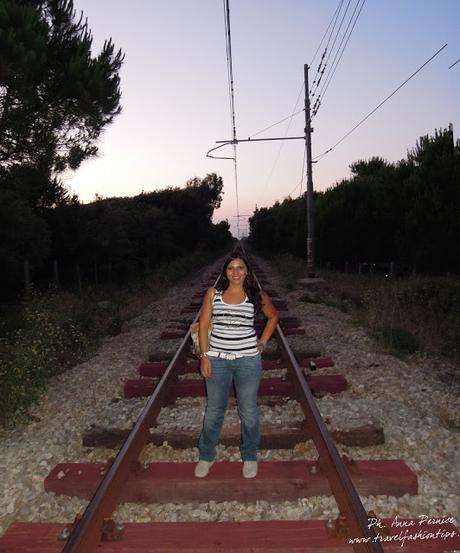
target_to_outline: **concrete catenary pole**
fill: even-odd
[[[311,134],[313,130],[311,126],[309,88],[308,73],[309,67],[305,63],[304,68],[305,94],[305,141],[307,169],[307,191],[306,195],[307,201],[307,267],[308,277],[315,277],[315,211],[313,189],[312,166]]]

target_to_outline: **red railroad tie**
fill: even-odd
[[[160,378],[166,369],[168,364],[167,362],[145,362],[140,365],[139,369],[139,373],[141,376],[153,378]],[[176,368],[177,374],[186,374],[199,373],[199,363],[196,361],[191,363],[184,363]],[[262,365],[263,369],[268,370],[281,369],[286,368],[286,363],[280,360],[270,360],[262,359]]]
[[[268,370],[281,369],[286,368],[286,362],[285,362],[281,360],[276,360],[262,359],[262,367],[263,369]]]
[[[343,375],[337,374],[339,375],[314,375],[308,377],[307,381],[312,392],[317,393],[327,392],[332,394],[339,393],[344,391],[348,388],[348,384],[346,379]]]
[[[294,335],[305,335],[305,329],[301,328],[285,328],[283,331],[285,335],[285,336]]]
[[[283,321],[281,318],[280,323],[280,324],[284,331],[284,329],[297,328],[301,326],[301,324],[299,320],[297,319],[287,321]]]
[[[182,338],[185,336],[185,331],[179,331],[181,332],[173,331],[163,331],[160,336],[161,341],[162,340],[166,340]]]
[[[327,496],[333,495],[326,476],[323,472],[315,470],[317,461],[292,461],[260,462],[257,478],[245,480],[242,474],[242,463],[223,461],[214,464],[206,478],[198,480],[194,475],[195,463],[160,462],[150,464],[131,473],[121,495],[120,502],[168,503],[174,498],[174,502],[206,502],[211,498],[215,501],[236,501],[247,502],[259,500],[274,501],[292,501],[302,497]],[[386,460],[370,461],[354,461],[352,479],[360,495],[364,496],[377,495],[387,495],[399,497],[405,494],[417,495],[417,475],[401,460]],[[105,465],[100,463],[64,463],[56,466],[46,478],[44,483],[45,491],[61,495],[71,495],[86,499],[91,498],[100,482]]]
[[[216,522],[169,522],[147,523],[126,523],[123,541],[116,542],[105,542],[97,549],[102,553],[126,553],[127,549],[137,553],[215,553],[231,553],[247,551],[254,553],[304,553],[308,551],[331,553],[352,553],[352,548],[346,539],[329,538],[325,520],[271,521]],[[0,550],[10,553],[60,553],[64,544],[55,538],[67,526],[63,523],[43,523],[15,522],[0,540]],[[419,553],[443,553],[447,550],[460,550],[460,534],[452,523],[425,525],[423,529],[435,534],[439,531],[450,532],[456,537],[444,540],[438,539],[411,540],[404,543],[404,552]],[[400,541],[396,541],[391,544],[383,543],[386,553],[401,553]],[[408,526],[409,532],[417,528],[419,519],[400,519]],[[385,526],[391,526],[393,519],[382,519]],[[392,535],[397,536],[401,529],[392,528]]]
[[[139,368],[139,374],[142,376],[154,378],[160,378],[163,374],[168,364],[167,362],[147,362],[141,364]]]
[[[166,362],[149,362],[145,363],[142,363],[139,368],[139,375],[152,378],[160,378],[166,370],[168,363]],[[176,369],[176,374],[199,373],[199,363],[196,361],[191,363],[184,363],[180,365]]]
[[[317,368],[323,368],[332,367],[335,365],[334,361],[330,358],[311,358],[307,359],[302,359],[299,363],[301,367],[310,368],[313,370]]]
[[[308,378],[308,383],[312,392],[319,393],[339,393],[347,389],[348,385],[346,379],[341,375],[315,375]],[[289,397],[294,396],[294,391],[290,381],[279,378],[265,378],[260,381],[259,395]],[[145,397],[151,395],[155,388],[155,380],[148,378],[126,380],[124,387],[124,394],[125,398]],[[176,397],[201,397],[205,395],[205,389],[204,380],[182,380],[174,385],[172,391]],[[233,386],[230,393],[233,394]]]
[[[139,397],[145,397],[151,395],[155,388],[156,382],[152,379],[147,378],[127,380],[124,385],[124,395],[127,399]],[[294,391],[291,383],[280,379],[262,379],[258,395],[283,396],[287,397],[292,396]],[[205,396],[205,387],[204,380],[182,380],[174,385],[172,392],[176,397],[201,397]],[[232,387],[229,395],[234,395],[234,391]]]
[[[291,322],[296,321],[294,322],[299,322],[299,320],[297,317],[291,316],[283,316],[279,318],[281,323],[287,322]]]
[[[172,356],[171,352],[156,351],[149,354],[149,361],[152,362],[164,362],[169,363],[170,359],[171,360]]]

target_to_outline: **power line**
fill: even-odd
[[[340,0],[338,5],[325,32],[315,53],[310,63],[310,67],[311,67],[315,59],[317,54],[320,49],[326,35],[336,16],[336,14],[343,3],[344,0]]]
[[[330,58],[334,50],[334,48],[347,13],[351,2],[351,0],[348,0],[347,5],[341,19],[339,27],[336,33],[330,50],[327,55],[323,70],[321,72],[319,78],[312,83],[312,87],[310,93],[312,97],[315,95],[321,81]],[[317,86],[313,89],[314,84]],[[329,41],[326,48],[327,51]],[[330,37],[332,37],[332,32]]]
[[[314,106],[312,117],[316,115],[323,100],[326,92],[330,84],[340,62],[357,22],[363,8],[366,0],[363,0],[355,18],[355,14],[361,0],[358,0],[349,22],[343,36],[335,56],[328,74],[322,88],[319,93]],[[350,31],[345,41],[346,36],[351,23],[352,26]],[[344,39],[345,43],[341,49]]]
[[[249,136],[248,138],[252,138],[260,134],[285,121],[289,119],[291,119],[296,115],[303,112],[304,108],[300,109],[302,110],[297,111],[286,117],[280,120]],[[303,89],[303,85],[302,84],[302,88],[301,93]]]
[[[299,197],[301,194],[302,189],[302,185],[305,175],[305,168],[306,154],[306,150],[307,149],[303,148],[303,157],[301,175],[300,181],[288,195],[288,197],[292,195],[295,190],[300,186]]]
[[[315,84],[318,85],[326,69],[327,63],[327,59],[323,66],[324,59],[328,51],[329,44],[333,34],[344,0],[340,0],[339,4],[335,11],[331,20],[333,24],[329,37],[324,50],[319,64],[312,83],[312,91]],[[329,28],[331,24],[327,27]]]
[[[282,149],[284,145],[284,141],[282,141],[279,148],[273,164],[263,188],[262,193],[264,193],[271,179],[275,169],[280,157]],[[296,113],[297,106],[299,102],[302,92],[304,89],[304,85],[302,85],[299,91],[295,105],[284,134],[284,137],[286,137],[293,119],[294,115],[301,112],[306,110],[303,109]],[[260,196],[259,199],[257,203],[260,201]]]
[[[230,102],[231,120],[233,157],[234,175],[236,198],[236,207],[237,215],[239,215],[238,175],[237,168],[236,143],[236,120],[235,113],[234,90],[234,85],[232,59],[230,20],[230,15],[229,0],[224,0],[224,17],[225,25],[226,47],[228,81]],[[239,219],[237,219],[237,233],[239,239]]]
[[[434,54],[402,83],[389,95],[381,102],[368,114],[361,120],[348,132],[336,143],[331,147],[313,159],[317,160],[322,159],[326,155],[342,142],[363,123],[372,115],[397,92],[418,73],[430,62],[447,46],[447,43],[442,47]]]
[[[450,69],[455,66],[459,61],[460,63],[460,58],[456,61],[450,66],[449,67],[448,69]]]

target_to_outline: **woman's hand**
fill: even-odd
[[[208,357],[207,356],[203,356],[200,360],[200,372],[201,374],[205,379],[210,377],[212,371],[211,367],[211,363]]]
[[[262,340],[258,339],[257,342],[257,348],[260,354],[264,352],[266,347],[266,343]]]

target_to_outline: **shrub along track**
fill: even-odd
[[[349,446],[382,443],[383,430],[371,421],[355,426],[329,430],[326,421],[321,418],[312,394],[339,393],[346,388],[348,382],[340,375],[318,375],[312,369],[333,364],[331,359],[317,357],[317,351],[299,352],[299,364],[286,339],[286,335],[303,335],[296,318],[286,316],[287,305],[278,298],[275,290],[268,290],[280,311],[281,322],[276,332],[277,350],[266,353],[264,365],[269,378],[263,378],[260,395],[262,404],[283,409],[287,397],[297,400],[305,417],[303,424],[278,426],[269,420],[263,427],[262,447],[270,449],[288,447],[311,438],[318,453],[315,460],[261,461],[258,478],[248,481],[241,477],[239,463],[223,461],[216,464],[206,479],[198,480],[193,477],[193,463],[174,462],[146,463],[145,443],[161,444],[165,441],[176,448],[189,447],[196,443],[197,436],[189,428],[166,431],[155,424],[162,408],[167,411],[177,397],[198,398],[204,394],[203,381],[187,377],[197,371],[196,361],[189,359],[189,338],[182,321],[171,321],[162,336],[164,340],[183,338],[171,360],[159,352],[140,367],[142,379],[127,381],[124,386],[125,396],[131,398],[148,395],[149,399],[131,431],[94,428],[85,435],[86,445],[113,445],[126,438],[116,458],[105,464],[62,464],[55,467],[45,481],[45,488],[56,493],[92,498],[81,518],[72,525],[15,523],[0,541],[0,551],[79,551],[87,553],[97,548],[103,551],[275,551],[381,551],[385,550],[442,551],[453,549],[455,540],[448,539],[405,541],[406,549],[400,549],[401,541],[390,542],[389,535],[416,534],[410,525],[417,524],[416,530],[445,533],[454,530],[448,521],[432,521],[419,528],[418,521],[405,520],[405,527],[383,529],[370,523],[356,490],[362,495],[397,495],[417,493],[417,477],[401,460],[355,461],[339,456],[333,439]],[[333,493],[341,516],[335,520],[270,521],[205,523],[201,522],[119,524],[112,516],[119,502],[148,502],[267,501],[299,500]],[[231,446],[238,441],[238,429],[231,424],[222,436],[224,444]],[[183,314],[195,312],[199,304],[193,301]],[[361,538],[361,543],[349,544],[349,538]],[[386,540],[382,545],[375,531]],[[391,525],[392,520],[382,521],[382,525]],[[258,271],[264,286],[263,273]],[[67,541],[58,541],[58,535]]]

